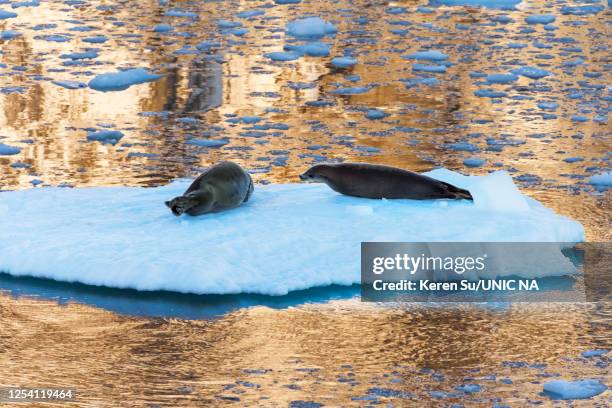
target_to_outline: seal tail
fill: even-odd
[[[470,192],[467,190],[459,188],[447,183],[443,182],[441,182],[444,186],[446,191],[449,195],[449,198],[462,199],[473,201],[473,198]]]

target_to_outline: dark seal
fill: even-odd
[[[439,199],[462,199],[473,200],[470,192],[441,181],[409,171],[388,166],[358,163],[344,163],[340,164],[322,164],[314,166],[300,176],[303,181],[326,183],[333,190],[342,194],[359,197],[380,199],[384,198],[391,199],[412,199],[416,200]]]
[[[174,215],[179,216],[184,213],[193,216],[222,211],[234,208],[248,201],[254,189],[252,180],[249,174],[238,165],[232,162],[226,161],[215,165],[208,169],[197,178],[193,182],[183,195],[165,202],[166,206],[170,208]]]

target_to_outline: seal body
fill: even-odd
[[[254,189],[252,180],[249,174],[238,165],[232,162],[227,161],[216,164],[197,177],[183,195],[165,202],[166,206],[171,209],[174,215],[179,216],[184,213],[193,216],[222,211],[237,207],[248,200]]]
[[[300,176],[303,181],[326,183],[333,190],[346,195],[368,198],[407,199],[423,200],[430,199],[463,199],[472,200],[471,194],[466,190],[458,188],[452,185],[414,172],[392,167],[380,165],[357,163],[344,163],[340,164],[322,164],[314,166]]]

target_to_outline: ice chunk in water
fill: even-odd
[[[157,80],[162,75],[152,74],[141,68],[136,68],[123,71],[119,71],[115,73],[110,73],[102,74],[97,76],[88,83],[89,87],[93,89],[106,92],[107,91],[119,91],[127,89],[131,86],[134,85]]]
[[[544,392],[549,395],[553,399],[561,399],[565,400],[574,399],[587,399],[602,393],[607,390],[607,386],[603,384],[599,381],[594,379],[585,379],[587,380],[570,381],[560,380],[548,382],[544,384]]]
[[[294,20],[287,25],[287,33],[292,36],[299,38],[307,38],[316,39],[335,34],[337,31],[336,27],[332,24],[318,17],[308,17],[302,19]]]

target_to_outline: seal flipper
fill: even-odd
[[[456,187],[450,184],[445,182],[439,181],[444,187],[445,192],[450,196],[447,198],[464,199],[472,201],[473,201],[473,198],[470,192],[467,190]]]

